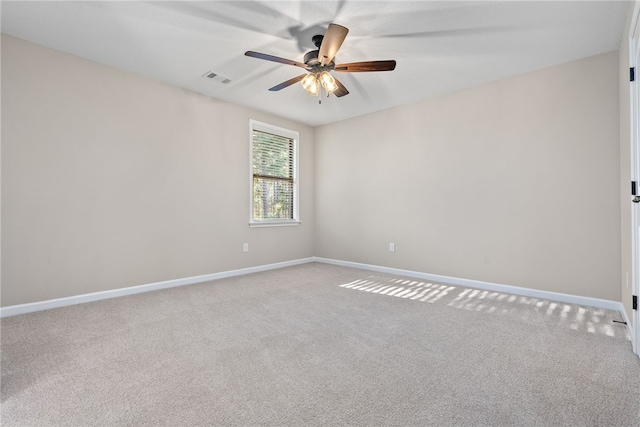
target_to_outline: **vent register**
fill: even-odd
[[[231,82],[232,81],[228,78],[212,71],[209,71],[202,76],[210,80],[216,81],[222,84],[227,84]]]

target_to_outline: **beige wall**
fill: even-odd
[[[618,301],[621,295],[618,53],[613,52],[504,80],[430,100],[316,128],[316,229],[315,252],[317,256]],[[396,253],[388,252],[388,243],[396,243]]]
[[[313,129],[291,122],[146,79],[3,35],[2,46],[2,306],[13,305],[303,258],[313,255],[314,194]],[[251,118],[300,131],[301,226],[249,229],[249,122]],[[248,241],[250,251],[243,254],[242,245]]]
[[[308,257],[312,255],[613,300],[621,298],[620,184],[618,56],[617,51],[430,100],[314,129],[149,80],[2,35],[2,307]],[[301,227],[248,228],[248,122],[250,118],[301,131]],[[388,242],[397,244],[396,253],[388,253]],[[244,241],[250,244],[249,254],[241,252]]]

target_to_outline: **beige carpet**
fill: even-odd
[[[6,318],[1,320],[1,424],[5,426],[178,425],[359,426],[640,426],[640,359],[631,353],[630,344],[619,313],[603,310],[432,283],[337,266],[313,263],[267,272]]]

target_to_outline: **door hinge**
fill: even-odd
[[[635,67],[631,67],[630,70],[630,81],[633,82],[635,81]]]
[[[638,310],[638,297],[637,295],[633,295],[632,304],[632,309],[634,310]]]
[[[631,195],[635,196],[636,194],[637,196],[637,182],[635,181],[631,181]]]

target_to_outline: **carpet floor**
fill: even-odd
[[[640,359],[632,353],[628,333],[617,312],[436,283],[320,263],[311,263],[264,272],[10,317],[1,320],[1,425],[6,426],[110,426],[114,425],[219,426],[640,426]]]

